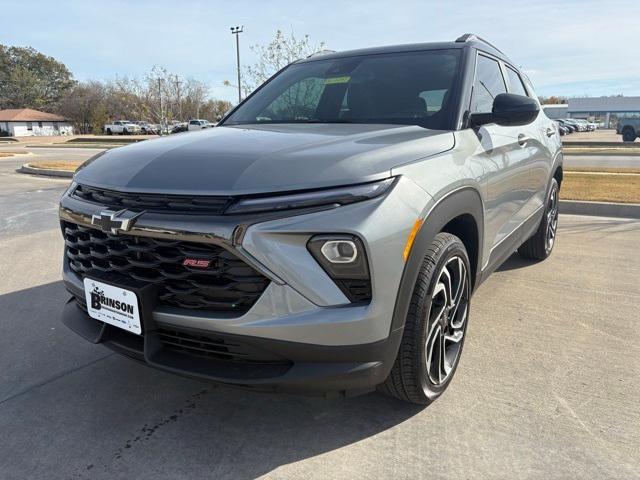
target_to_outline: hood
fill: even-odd
[[[417,126],[350,124],[289,124],[285,125],[262,125],[219,127],[147,141],[106,151],[85,163],[75,174],[75,181],[92,186],[123,191],[174,194],[213,195],[234,195],[283,191],[345,185],[388,177],[392,167],[454,148],[453,133],[425,129]]]

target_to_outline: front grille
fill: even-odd
[[[267,287],[269,280],[244,262],[220,246],[175,240],[166,240],[124,235],[115,235],[63,221],[66,253],[70,268],[79,275],[93,274],[97,276],[106,273],[158,285],[158,305],[201,310],[231,312],[241,315],[254,304]],[[210,260],[209,268],[190,267],[182,265],[185,258]]]
[[[211,359],[245,363],[289,363],[285,359],[250,345],[234,340],[229,340],[213,334],[202,334],[171,328],[159,328],[156,332],[165,349],[194,356],[206,357]]]
[[[83,185],[77,185],[71,195],[76,198],[116,210],[127,209],[133,211],[163,212],[193,214],[208,214],[212,215],[223,214],[233,198],[228,196],[197,196],[131,193],[120,192]]]

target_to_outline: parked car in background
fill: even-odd
[[[188,123],[188,130],[191,131],[204,129],[209,128],[213,127],[212,126],[208,120],[200,119],[191,119]]]
[[[179,133],[188,131],[188,124],[185,122],[177,122],[179,123],[174,123],[172,127],[170,132],[173,133]]]
[[[617,134],[622,135],[623,142],[634,142],[640,133],[640,118],[624,117],[618,119],[616,130]]]
[[[558,119],[559,124],[563,126],[566,131],[566,135],[574,132],[578,130],[576,126],[565,119]]]
[[[576,132],[580,131],[580,125],[573,119],[563,119],[563,122],[569,126],[572,130],[572,132]]]
[[[580,127],[580,131],[585,131],[583,132],[591,131],[595,130],[595,125],[588,121],[584,119],[575,119],[575,122],[578,123],[579,127]]]
[[[137,124],[140,128],[142,134],[158,134],[160,130],[160,126],[156,124],[152,124],[148,122],[144,121],[136,121],[135,124]]]
[[[560,121],[556,120],[554,122],[556,125],[560,134],[561,135],[565,135],[569,133],[569,131],[567,127],[563,125]]]
[[[121,134],[125,135],[130,134],[137,134],[141,132],[141,127],[135,123],[127,120],[119,120],[109,124],[104,125],[104,132],[108,135],[117,134]]]

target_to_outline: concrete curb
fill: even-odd
[[[566,200],[561,200],[559,206],[559,212],[563,214],[585,215],[592,216],[614,217],[631,218],[636,218],[640,219],[640,204],[611,203],[601,202],[580,201]]]
[[[31,174],[36,175],[56,177],[67,178],[72,178],[74,173],[64,170],[44,169],[32,167],[31,165],[27,163],[17,170],[18,173]]]

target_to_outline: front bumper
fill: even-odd
[[[401,337],[402,331],[395,331],[384,340],[370,344],[346,346],[329,346],[304,344],[271,339],[224,334],[182,327],[177,330],[172,326],[161,324],[146,325],[144,335],[136,335],[92,319],[71,298],[63,309],[62,320],[65,325],[92,343],[101,343],[116,352],[155,368],[173,373],[231,386],[263,391],[321,395],[341,395],[350,396],[369,392],[385,380],[394,362]],[[164,342],[162,334],[168,327],[173,334],[179,333],[183,338],[196,338],[200,345],[209,340],[217,345],[232,345],[224,348],[240,348],[253,354],[254,358],[239,362],[222,355],[207,356],[195,348],[177,349]]]
[[[391,323],[404,267],[402,253],[410,230],[430,198],[422,189],[406,178],[400,177],[394,189],[383,197],[332,209],[295,214],[253,217],[160,214],[144,213],[126,234],[193,242],[214,243],[230,251],[271,280],[270,284],[250,310],[239,316],[220,315],[210,312],[152,306],[143,318],[144,337],[135,336],[92,319],[74,302],[68,302],[63,313],[63,323],[93,343],[103,343],[113,349],[158,368],[223,383],[280,391],[306,391],[321,392],[371,389],[386,378],[397,352],[401,331],[391,331]],[[307,250],[306,243],[315,234],[348,234],[357,236],[364,242],[371,274],[372,301],[367,304],[352,304]],[[170,329],[239,342],[264,351],[282,360],[266,367],[254,362],[238,363],[169,351],[157,345],[157,328]],[[102,207],[64,195],[61,202],[60,216],[63,221],[91,226],[91,216],[100,213]],[[83,279],[69,268],[66,261],[62,276],[67,290],[78,298],[84,296]]]

